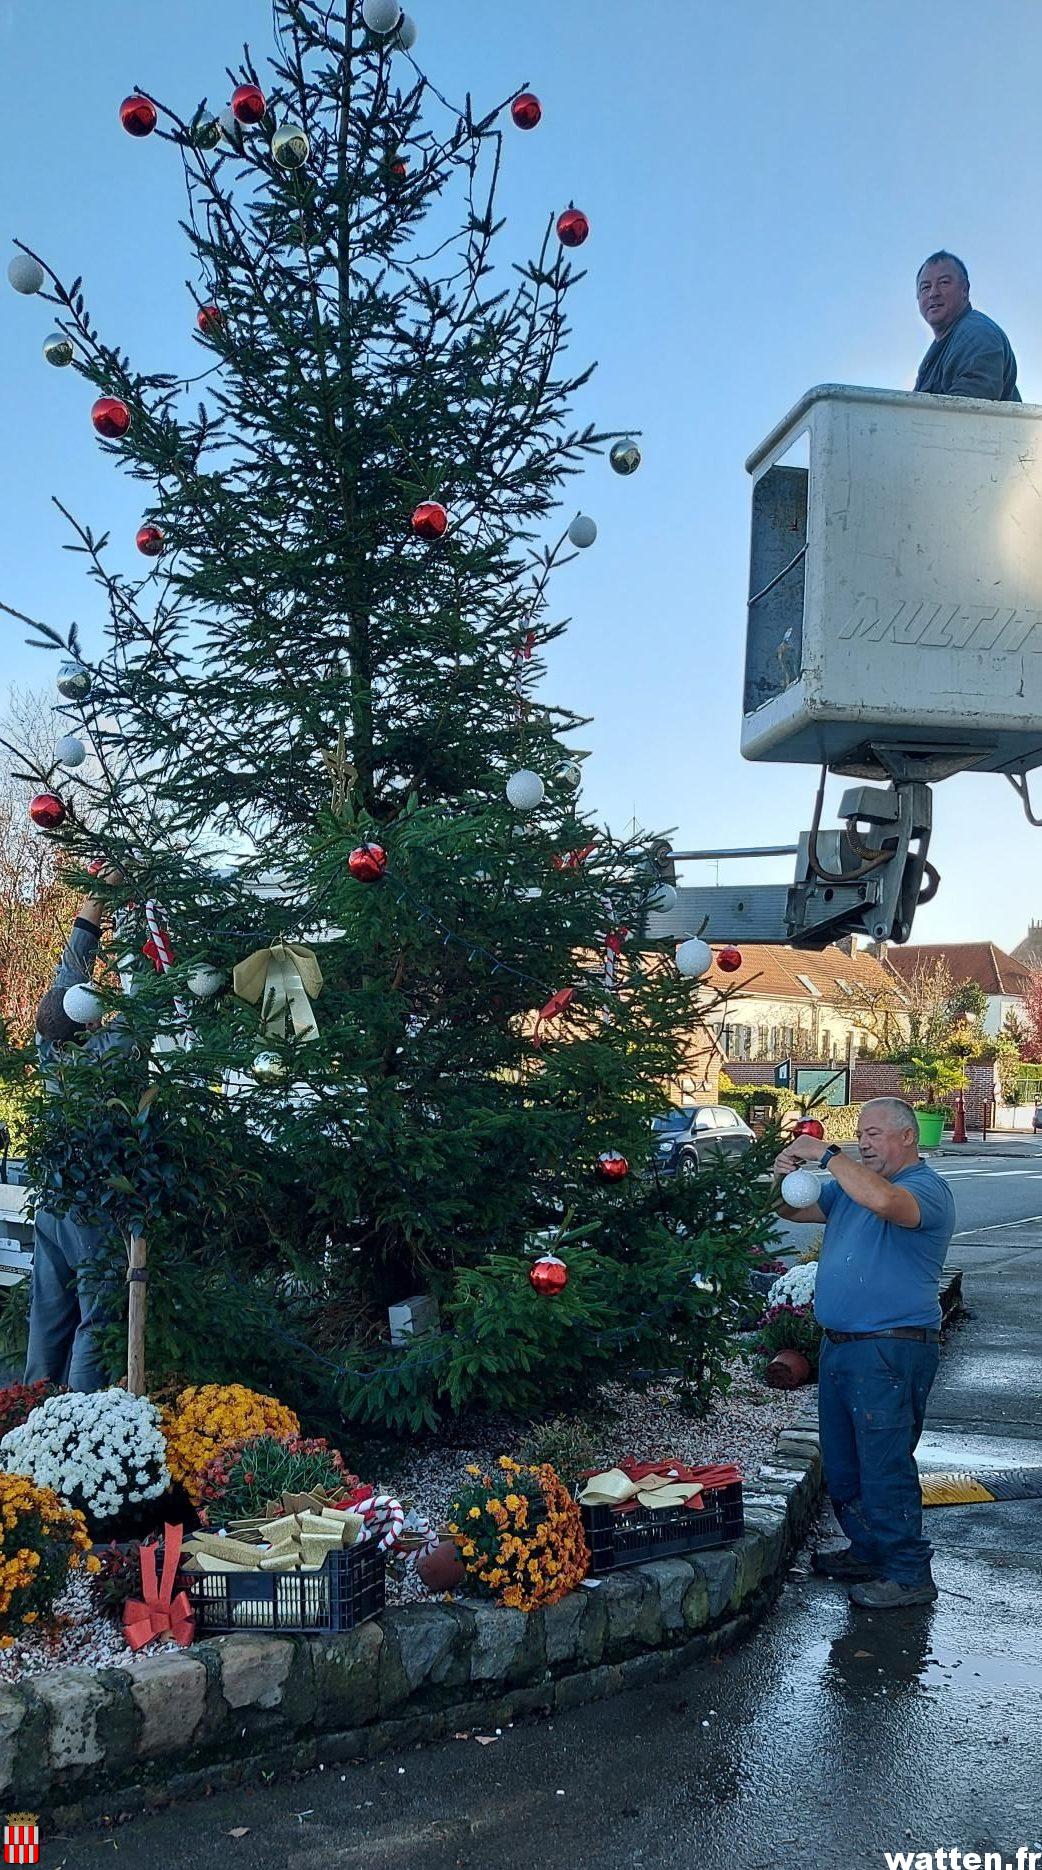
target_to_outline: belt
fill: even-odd
[[[825,1328],[825,1336],[831,1343],[844,1343],[881,1338],[908,1340],[931,1343],[940,1343],[940,1330],[922,1327],[897,1327],[892,1329],[864,1332],[843,1332]]]

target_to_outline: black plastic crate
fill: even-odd
[[[742,1481],[737,1481],[721,1488],[707,1488],[702,1495],[704,1504],[700,1511],[681,1506],[655,1509],[639,1505],[629,1513],[615,1514],[609,1506],[581,1507],[585,1536],[591,1555],[591,1572],[597,1574],[705,1547],[721,1545],[743,1536],[744,1518]]]
[[[320,1569],[276,1572],[186,1573],[190,1600],[195,1610],[197,1635],[221,1631],[277,1631],[297,1633],[340,1633],[380,1614],[385,1606],[386,1560],[370,1541],[329,1553]]]

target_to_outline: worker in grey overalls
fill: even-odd
[[[40,1207],[36,1212],[28,1348],[24,1381],[50,1380],[77,1391],[93,1391],[107,1386],[108,1379],[99,1361],[94,1331],[111,1303],[111,1291],[98,1279],[100,1257],[108,1235],[104,1229],[84,1223],[74,1211],[60,1216]],[[102,908],[98,899],[87,895],[80,904],[51,988],[40,998],[36,1017],[37,1050],[47,1093],[61,1095],[60,1065],[70,1048],[98,1060],[116,1051],[128,1051],[132,1044],[122,1017],[88,1024],[70,1018],[62,1003],[68,988],[90,982],[101,936]]]

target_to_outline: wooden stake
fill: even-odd
[[[146,1393],[145,1364],[145,1328],[147,1285],[147,1251],[145,1238],[139,1234],[131,1234],[128,1282],[128,1351],[127,1388],[130,1395],[142,1398]]]

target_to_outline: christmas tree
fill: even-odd
[[[589,464],[629,474],[641,460],[636,441],[577,423],[571,411],[591,372],[568,368],[568,308],[589,223],[575,204],[557,203],[525,261],[496,215],[497,177],[542,113],[527,90],[481,116],[440,96],[421,74],[397,0],[275,0],[275,54],[262,74],[246,51],[227,109],[183,114],[145,92],[126,98],[119,114],[131,136],[168,142],[184,164],[201,367],[194,383],[139,370],[95,329],[78,279],[68,285],[26,244],[14,264],[57,310],[44,355],[85,379],[106,464],[142,483],[137,551],[67,516],[109,619],[103,643],[36,622],[32,639],[63,655],[64,726],[90,754],[78,767],[26,770],[50,803],[32,808],[80,880],[98,853],[121,880],[96,885],[116,916],[104,1002],[121,1010],[151,1071],[148,1087],[111,1088],[103,1135],[96,1123],[98,1089],[70,1067],[63,1101],[41,1111],[32,1161],[47,1200],[63,1199],[52,1165],[73,1160],[76,1204],[149,1241],[149,1374],[256,1381],[361,1421],[413,1426],[466,1404],[527,1409],[630,1367],[687,1361],[704,1387],[717,1381],[750,1248],[768,1229],[756,1158],[740,1171],[661,1184],[653,1172],[651,1118],[701,1052],[712,995],[648,939],[649,912],[663,900],[662,840],[612,837],[581,808],[580,719],[544,701],[541,678],[563,622],[550,611],[551,574],[594,542],[593,521],[558,517],[568,480]],[[420,1293],[438,1302],[441,1329],[402,1347],[388,1342],[388,1307]],[[691,943],[687,972],[705,976],[710,951]]]

